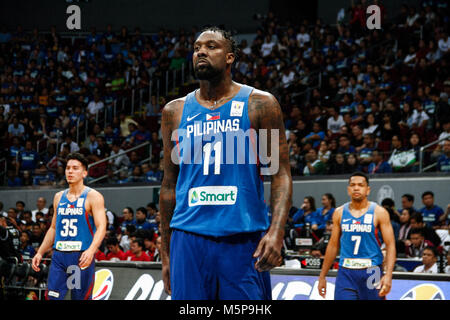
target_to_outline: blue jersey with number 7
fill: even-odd
[[[339,266],[352,269],[362,269],[381,265],[383,261],[383,255],[380,248],[381,243],[379,239],[379,234],[374,224],[374,212],[377,204],[371,201],[369,208],[365,214],[358,218],[355,218],[351,213],[349,209],[349,202],[344,205],[341,221],[340,254]]]

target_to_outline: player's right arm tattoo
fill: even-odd
[[[171,102],[165,106],[162,112],[162,120],[161,127],[163,139],[163,157],[164,173],[160,191],[160,195],[159,202],[161,218],[161,255],[162,259],[169,259],[170,247],[169,248],[171,233],[170,226],[170,222],[172,218],[176,202],[175,190],[178,174],[178,166],[172,162],[171,156],[174,146],[171,140],[172,132],[175,127],[176,117],[176,102]]]

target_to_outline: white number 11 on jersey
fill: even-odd
[[[214,174],[216,175],[220,174],[220,165],[221,157],[222,143],[223,142],[219,141],[215,143],[213,147],[215,155],[214,158]],[[211,144],[213,143],[207,143],[203,146],[204,158],[203,174],[208,176],[209,172],[209,164],[211,156]]]

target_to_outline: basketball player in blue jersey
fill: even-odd
[[[47,298],[53,300],[63,300],[68,290],[71,289],[71,299],[76,300],[91,300],[95,277],[95,263],[94,256],[105,235],[107,222],[104,206],[104,198],[99,192],[84,185],[83,180],[87,175],[88,162],[84,156],[79,153],[70,153],[67,158],[65,173],[69,188],[56,194],[53,201],[55,212],[49,229],[42,243],[32,261],[32,266],[35,271],[39,271],[39,265],[44,254],[53,248],[52,261],[49,269]]]
[[[169,102],[164,108],[162,114],[162,129],[164,149],[164,175],[160,192],[162,274],[166,291],[173,299],[202,300],[224,299],[253,300],[271,300],[271,290],[269,270],[281,264],[281,251],[287,214],[291,206],[292,182],[288,160],[288,152],[281,109],[277,101],[271,94],[234,82],[231,77],[231,68],[237,53],[237,46],[230,34],[223,30],[213,27],[204,30],[195,41],[193,59],[194,71],[200,82],[200,88],[179,99]],[[261,162],[248,160],[253,156],[261,160],[261,153],[255,152],[255,148],[238,147],[226,139],[231,135],[247,133],[253,129],[257,136],[250,134],[246,144],[255,147],[255,140],[261,137],[260,129],[267,129],[267,150],[274,150],[270,164],[278,163],[278,169],[267,175],[271,175],[271,193],[270,200],[272,219],[269,223],[268,210],[264,200],[264,195]],[[238,162],[231,154],[243,156],[247,161]],[[175,154],[180,158],[179,164],[171,157]],[[271,141],[274,131],[280,134]],[[200,139],[200,147],[196,142]]]
[[[328,244],[321,272],[319,278],[318,290],[320,295],[325,298],[326,294],[326,276],[340,249],[340,256],[338,273],[336,279],[334,296],[335,300],[376,300],[383,299],[390,292],[392,281],[392,274],[396,258],[395,239],[388,212],[382,207],[373,202],[368,201],[370,190],[368,177],[363,173],[358,172],[350,175],[347,191],[351,201],[336,209],[333,215],[333,225],[332,234]],[[384,276],[382,271],[383,255],[381,251],[378,229],[386,246],[386,268]]]

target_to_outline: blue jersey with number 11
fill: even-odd
[[[269,225],[268,212],[264,199],[263,180],[261,176],[257,153],[258,146],[256,132],[251,127],[248,112],[248,100],[253,88],[242,84],[239,92],[228,102],[212,111],[198,103],[194,91],[187,95],[178,132],[178,139],[175,143],[175,149],[180,158],[179,173],[176,188],[176,205],[170,227],[198,234],[217,237],[235,234],[267,230]]]

